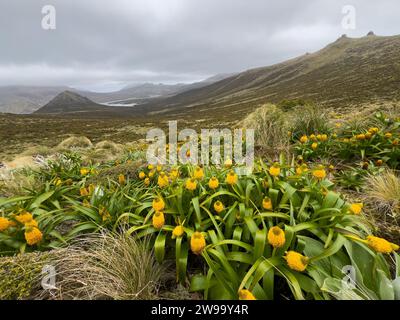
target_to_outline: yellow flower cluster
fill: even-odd
[[[275,227],[270,228],[268,232],[267,239],[270,245],[271,245],[275,248],[279,248],[284,246],[286,240],[284,231],[279,227],[277,226],[273,226]]]
[[[287,251],[285,257],[284,257],[287,262],[288,266],[292,269],[296,271],[302,272],[307,268],[309,261],[310,260],[306,257],[297,252],[293,251]]]
[[[164,213],[160,211],[156,211],[154,215],[153,214],[152,223],[154,228],[156,229],[160,229],[164,226],[165,222],[165,220]]]
[[[8,229],[11,225],[11,221],[9,219],[2,217],[0,217],[0,232],[2,232]]]
[[[390,242],[386,240],[385,239],[370,235],[370,236],[367,237],[367,243],[369,247],[380,253],[389,254],[395,251],[399,250],[399,246]]]
[[[230,170],[228,174],[227,173],[226,182],[229,185],[233,185],[237,183],[238,179],[238,177],[236,173],[235,174],[234,170]]]
[[[26,230],[24,235],[27,243],[28,245],[32,246],[38,243],[42,240],[43,236],[42,232],[37,228],[35,227],[31,227]]]
[[[204,237],[202,233],[195,231],[191,237],[190,243],[191,249],[192,252],[197,255],[201,254],[206,245],[206,242]]]
[[[250,293],[250,291],[246,289],[242,289],[241,291],[240,289],[238,296],[239,294],[239,299],[242,300],[256,300],[256,299],[252,293],[251,291]]]

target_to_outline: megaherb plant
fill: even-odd
[[[317,132],[310,134],[304,134],[296,140],[297,138],[293,137],[295,144],[294,148],[296,153],[302,156],[306,160],[314,160],[326,158],[333,158],[342,161],[354,163],[355,161],[363,162],[367,168],[371,161],[378,166],[385,164],[390,167],[396,169],[400,168],[400,123],[399,119],[391,119],[386,117],[380,112],[374,116],[375,123],[380,127],[371,127],[365,130],[355,130],[349,125],[338,123],[336,131]]]
[[[288,163],[282,157],[279,163],[257,162],[254,172],[247,176],[238,176],[230,162],[223,168],[186,165],[171,167],[147,165],[131,175],[121,174],[97,184],[90,183],[98,174],[120,164],[110,163],[99,166],[83,166],[78,158],[69,157],[40,170],[36,175],[45,182],[42,190],[33,190],[31,195],[0,200],[0,249],[2,254],[56,248],[66,244],[80,234],[97,231],[106,228],[140,239],[151,237],[156,258],[161,263],[165,260],[175,260],[177,281],[190,286],[191,290],[203,292],[205,299],[271,299],[281,297],[300,299],[329,299],[344,276],[342,269],[349,266],[355,269],[354,288],[350,290],[358,296],[380,298],[397,297],[398,285],[392,279],[387,257],[397,260],[397,245],[371,235],[369,226],[362,214],[362,204],[345,202],[328,177],[328,169],[320,166],[309,167],[304,164]]]
[[[348,204],[333,189],[333,184],[326,179],[327,171],[321,167],[310,169],[288,165],[281,163],[270,164],[260,163],[252,175],[239,177],[232,169],[205,168],[186,166],[172,169],[168,174],[162,167],[156,168],[150,166],[138,174],[145,183],[151,186],[149,197],[134,213],[128,213],[124,215],[133,225],[127,233],[141,237],[154,233],[156,258],[161,262],[167,257],[175,257],[178,281],[185,282],[189,273],[201,273],[190,277],[192,291],[203,291],[205,299],[272,299],[282,294],[297,299],[329,299],[331,283],[344,277],[342,269],[349,264],[356,269],[355,290],[359,295],[374,294],[379,297],[379,290],[395,292],[392,285],[382,289],[378,275],[391,277],[388,265],[382,254],[393,254],[399,246],[369,235],[369,229],[362,215],[362,204]],[[199,267],[200,262],[206,263],[206,269]],[[282,282],[286,283],[286,291],[282,289]]]

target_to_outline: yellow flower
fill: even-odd
[[[378,166],[382,166],[383,164],[383,160],[380,159],[376,161],[376,165]]]
[[[228,168],[232,167],[233,163],[231,159],[227,159],[226,161],[225,159],[224,165],[227,169]]]
[[[102,218],[102,220],[103,222],[109,220],[113,219],[112,218],[110,213],[107,209],[106,207],[102,206],[100,206],[99,209],[99,214]]]
[[[31,221],[33,218],[32,214],[28,212],[24,212],[20,214],[15,217],[16,220],[21,223],[24,224]]]
[[[150,179],[149,178],[145,178],[144,182],[145,186],[148,186],[150,183]]]
[[[321,180],[325,178],[326,176],[326,171],[322,168],[317,169],[313,170],[313,176]]]
[[[315,134],[311,134],[310,136],[310,140],[315,141],[317,141],[317,136],[316,138]]]
[[[194,232],[192,236],[191,237],[190,243],[192,252],[197,255],[201,254],[206,245],[206,242],[204,237],[202,233],[198,232]]]
[[[173,230],[173,238],[177,238],[181,237],[184,233],[184,229],[182,225],[180,225],[176,226]]]
[[[273,226],[275,227],[270,228],[268,232],[267,238],[270,245],[271,244],[274,248],[278,248],[282,247],[285,243],[285,234],[283,230],[279,227],[277,226]]]
[[[0,232],[2,232],[9,228],[11,224],[9,219],[2,217],[0,217]]]
[[[263,199],[262,204],[262,205],[265,210],[272,210],[273,208],[272,202],[270,198],[267,197]]]
[[[149,164],[147,168],[149,169],[147,170],[151,170],[155,167],[151,164]]]
[[[313,144],[312,142],[311,148],[314,150],[316,150],[318,146],[318,143],[314,142]]]
[[[363,207],[363,204],[361,203],[354,203],[350,205],[350,209],[351,213],[355,214],[356,215],[360,215],[362,211]]]
[[[328,136],[325,134],[321,134],[323,135],[319,135],[317,136],[318,140],[323,142],[328,140]]]
[[[365,140],[366,138],[365,134],[358,134],[356,137],[357,140]]]
[[[307,267],[309,259],[306,257],[297,252],[293,251],[288,251],[285,256],[284,258],[287,262],[288,266],[292,269],[301,272],[303,272]]]
[[[34,227],[38,228],[38,224],[36,220],[33,219],[31,220],[26,223],[25,222],[25,227]]]
[[[298,175],[302,175],[303,173],[308,171],[307,165],[306,164],[302,164],[302,165],[296,168],[296,174]]]
[[[256,299],[252,293],[248,290],[247,289],[243,289],[239,291],[239,299],[242,300],[256,300]]]
[[[90,202],[86,199],[84,199],[82,203],[83,206],[88,208],[92,207],[91,206]]]
[[[368,132],[372,134],[375,134],[379,132],[379,128],[375,127],[373,127],[369,129]]]
[[[197,181],[195,179],[191,178],[190,178],[186,180],[186,184],[185,185],[186,189],[192,191],[196,190],[197,186]]]
[[[80,174],[83,176],[87,175],[89,172],[90,171],[86,168],[81,168],[80,170]]]
[[[335,167],[333,165],[329,165],[329,167],[328,167],[330,171],[334,171]]]
[[[236,184],[238,180],[238,176],[237,175],[234,171],[235,170],[229,170],[231,171],[227,174],[226,181],[227,184],[232,185]]]
[[[274,163],[274,164],[271,168],[270,166],[269,172],[271,176],[275,176],[276,177],[280,175],[280,170],[281,170],[278,163]]]
[[[390,253],[399,249],[399,246],[396,245],[382,238],[376,237],[371,235],[367,237],[367,243],[369,247],[380,253],[390,254]]]
[[[54,182],[55,187],[56,186],[60,186],[62,184],[62,180],[60,178],[56,178]]]
[[[307,135],[304,135],[300,138],[300,142],[304,144],[305,143],[309,140],[308,139]]]
[[[144,179],[146,176],[145,172],[141,171],[139,174],[139,178],[142,179]]]
[[[148,175],[150,179],[151,178],[154,176],[155,172],[153,169],[152,171],[150,171]]]
[[[34,227],[26,231],[25,232],[25,238],[28,245],[34,245],[40,242],[41,241],[43,236],[41,231],[38,228]]]
[[[194,173],[193,178],[199,180],[201,180],[204,176],[204,172],[202,168],[200,167],[196,167],[194,171]]]
[[[216,201],[214,204],[214,209],[217,213],[221,213],[224,209],[224,206],[222,202],[220,201]]]
[[[126,183],[126,180],[124,175],[123,174],[119,174],[118,179],[119,184],[120,184],[122,185]]]
[[[210,189],[214,189],[213,190],[218,188],[219,186],[219,182],[218,180],[214,175],[211,179],[210,177],[209,184]]]
[[[385,137],[389,139],[390,138],[392,137],[392,133],[388,132],[386,134],[385,132]]]
[[[365,134],[365,138],[369,140],[370,139],[372,138],[372,134],[369,132]]]
[[[162,168],[162,166],[161,165],[157,165],[156,170],[158,171],[156,172],[161,172]]]
[[[164,201],[161,197],[158,197],[153,199],[152,206],[155,211],[160,211],[164,210],[165,206],[165,202]]]
[[[167,175],[163,172],[161,172],[158,177],[158,183],[159,187],[163,188],[164,187],[168,186],[169,184],[169,180]]]
[[[94,184],[90,184],[88,187],[89,196],[90,195],[92,195],[94,193],[95,189],[95,185]]]
[[[178,178],[179,176],[179,170],[177,169],[172,169],[170,173],[170,176],[172,180],[174,180]]]
[[[83,196],[88,196],[89,194],[88,190],[84,187],[83,187],[81,188],[80,189],[80,196],[85,197]]]
[[[165,222],[165,218],[163,212],[157,211],[153,216],[152,221],[153,227],[157,229],[161,229],[164,226]]]

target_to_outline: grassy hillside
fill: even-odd
[[[343,107],[350,105],[357,105],[368,102],[385,101],[391,101],[399,99],[400,75],[400,36],[382,37],[372,35],[357,39],[353,39],[344,36],[316,53],[309,54],[272,66],[249,70],[205,87],[185,92],[176,96],[140,106],[134,109],[139,113],[179,115],[183,110],[190,113],[195,112],[199,115],[212,113],[213,115],[229,113],[233,117],[241,116],[261,103],[270,102],[278,102],[284,99],[290,99],[299,98],[315,102],[326,106]]]

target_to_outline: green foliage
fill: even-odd
[[[30,298],[33,294],[40,286],[40,279],[43,266],[49,261],[49,254],[45,253],[30,253],[32,254],[19,255],[14,257],[0,258],[0,300],[13,299],[23,299]]]

